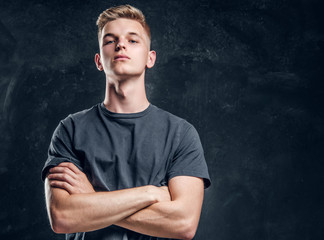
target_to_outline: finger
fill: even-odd
[[[73,188],[71,185],[66,182],[62,181],[52,180],[49,181],[51,187],[60,188],[65,190],[71,194],[72,194]]]
[[[72,163],[70,162],[63,162],[61,163],[57,166],[66,167],[70,169],[70,170],[77,174],[83,171],[81,171],[81,170]]]
[[[60,165],[53,167],[48,171],[51,173],[55,173],[53,172],[58,173],[70,173],[72,175],[75,173],[70,169],[69,168],[64,166],[58,166]]]
[[[65,174],[70,176],[75,179],[76,178],[76,174],[70,169],[66,167],[61,167],[58,166],[51,168],[49,171],[50,174],[56,173]]]
[[[71,185],[75,185],[75,181],[71,176],[67,174],[57,173],[52,173],[48,175],[48,179],[53,180],[65,181],[66,182],[70,184]]]

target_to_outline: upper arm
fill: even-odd
[[[46,203],[47,208],[54,205],[58,205],[60,201],[62,201],[65,197],[69,196],[69,193],[65,190],[64,189],[51,187],[49,181],[47,177],[46,178],[44,184],[45,189],[45,193]]]
[[[50,168],[58,165],[63,162],[71,162],[81,170],[82,170],[82,164],[75,150],[74,142],[73,140],[74,130],[71,118],[66,118],[65,120],[61,121],[55,130],[52,137],[48,150],[48,157],[46,161],[42,170],[42,179],[45,180],[47,174]]]
[[[190,124],[183,128],[180,135],[180,141],[173,155],[172,160],[168,169],[166,177],[171,180],[177,176],[190,176],[199,178],[204,179],[205,188],[209,187],[210,183],[210,179],[202,145],[197,130]]]
[[[52,231],[58,232],[58,227],[60,223],[58,221],[59,217],[58,216],[59,212],[58,210],[61,206],[62,204],[69,195],[69,194],[66,190],[58,188],[55,188],[50,186],[47,176],[44,183],[45,191],[46,205],[47,211],[52,229],[54,230]]]
[[[204,183],[202,179],[197,177],[185,176],[178,176],[173,178],[169,182],[169,189],[171,196],[172,201],[178,204],[182,211],[184,215],[184,217],[189,218],[191,223],[197,228],[199,220],[203,200],[204,192]]]

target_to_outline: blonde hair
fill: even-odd
[[[145,17],[141,10],[138,9],[130,5],[126,4],[127,5],[122,5],[114,7],[107,9],[100,14],[97,20],[96,24],[98,27],[98,37],[99,41],[100,41],[103,28],[108,22],[113,21],[119,18],[125,18],[137,21],[142,25],[150,40],[151,38],[150,29],[147,23],[146,22]]]

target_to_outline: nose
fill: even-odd
[[[121,49],[125,49],[126,48],[125,43],[123,40],[119,39],[116,45],[115,51],[120,51]]]

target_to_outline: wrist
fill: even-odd
[[[144,187],[146,189],[144,190],[148,198],[151,203],[152,204],[157,203],[159,201],[158,196],[156,193],[157,187],[152,185],[148,185]]]

